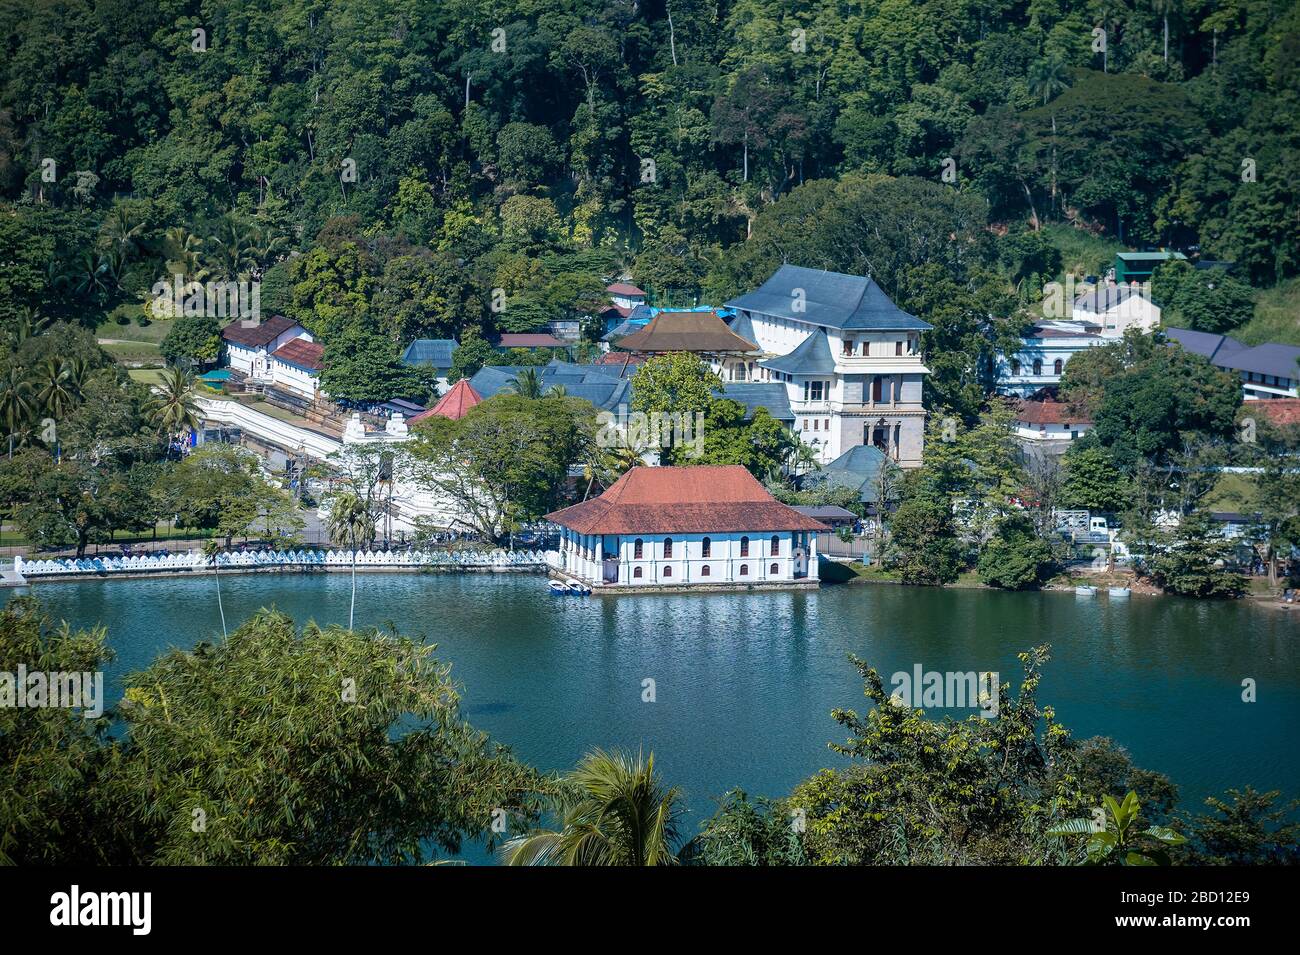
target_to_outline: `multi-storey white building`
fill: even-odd
[[[597,588],[752,586],[817,586],[818,576],[816,533],[829,531],[826,526],[775,500],[745,468],[737,466],[703,466],[695,467],[634,467],[598,497],[547,515],[563,528],[557,571],[576,577]]]
[[[920,334],[932,327],[894,304],[871,278],[784,265],[758,289],[725,303],[737,313],[730,326],[740,337],[757,343],[766,358],[737,360],[722,365],[723,382],[741,380],[785,383],[797,434],[815,450],[819,461],[828,464],[854,445],[874,445],[904,468],[921,465],[925,415],[922,403],[922,382],[927,373],[920,351]]]
[[[998,391],[1026,398],[1044,388],[1057,386],[1070,359],[1080,351],[1120,340],[1129,328],[1149,333],[1160,326],[1161,310],[1149,297],[1149,288],[1135,283],[1125,285],[1108,284],[1089,288],[1072,302],[1072,319],[1050,319],[1036,322],[1029,333],[1023,336],[1016,354],[998,354],[996,369]]]

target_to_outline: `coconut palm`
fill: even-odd
[[[353,629],[356,592],[357,551],[360,544],[370,540],[374,532],[374,518],[365,502],[356,493],[346,492],[337,496],[333,501],[327,521],[327,530],[332,540],[348,542],[352,555],[352,581],[349,617],[349,629]]]
[[[125,206],[117,205],[111,211],[101,227],[101,233],[114,249],[118,250],[126,260],[132,259],[139,250],[145,225],[142,221],[135,218]]]
[[[509,841],[500,851],[508,865],[554,865],[651,866],[677,864],[678,823],[682,812],[680,790],[665,787],[654,769],[653,752],[647,759],[620,752],[609,753],[598,749],[585,756],[572,771],[559,781],[559,794],[554,799],[554,810],[562,824],[558,830],[536,830]]]
[[[202,265],[203,240],[183,227],[178,226],[167,229],[164,234],[160,250],[166,259],[170,270],[181,273],[187,280],[200,281],[207,277],[208,272]]]
[[[256,237],[252,231],[233,220],[227,220],[217,234],[208,240],[205,246],[205,260],[214,274],[226,276],[230,280],[243,279],[257,264],[255,253]]]
[[[10,326],[8,330],[8,336],[11,346],[16,347],[45,330],[50,325],[50,318],[40,315],[38,311],[30,306],[24,306],[19,311],[16,319]]]
[[[170,436],[184,429],[197,431],[200,423],[200,413],[192,393],[193,377],[184,369],[172,368],[164,371],[153,410],[153,420],[161,433]]]
[[[5,428],[9,441],[9,456],[12,457],[15,436],[19,435],[28,423],[34,411],[31,385],[17,366],[10,366],[0,378],[0,422]]]
[[[43,413],[57,420],[62,419],[75,401],[77,389],[73,386],[70,362],[53,356],[42,363],[36,372],[35,394]]]
[[[541,377],[535,368],[523,368],[515,377],[514,381],[506,386],[508,390],[524,398],[535,399],[541,398],[543,393]]]
[[[109,255],[85,252],[78,261],[73,271],[73,287],[76,292],[92,300],[101,301],[115,285],[113,263]]]
[[[1070,75],[1068,66],[1063,58],[1057,53],[1037,62],[1031,66],[1028,76],[1028,90],[1036,98],[1040,97],[1045,105],[1069,88]],[[1051,111],[1051,123],[1053,136],[1051,190],[1054,209],[1057,195],[1056,160],[1056,129],[1055,110]]]
[[[219,541],[214,537],[204,542],[203,547],[204,556],[212,568],[217,587],[218,606],[222,625],[223,637],[227,634],[217,562],[217,558],[222,549]]]

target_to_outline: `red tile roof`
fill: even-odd
[[[508,348],[515,347],[526,348],[549,347],[567,347],[568,343],[562,341],[547,333],[503,333],[497,343],[498,347]]]
[[[600,354],[592,363],[596,365],[609,366],[639,366],[648,360],[646,356],[627,352],[608,352]]]
[[[628,296],[640,296],[644,297],[647,293],[634,285],[620,282],[616,282],[607,286],[605,291],[613,295]]]
[[[299,338],[291,340],[272,353],[272,357],[310,371],[319,371],[324,367],[323,360],[323,346],[317,343],[308,341],[304,338]]]
[[[547,515],[549,519],[582,534],[627,534],[764,532],[789,530],[826,531],[828,527],[775,500],[753,476],[742,466],[702,466],[694,467],[634,467],[598,497]]]
[[[281,315],[277,315],[252,326],[245,326],[243,320],[236,320],[222,329],[222,337],[226,342],[250,348],[263,347],[269,344],[285,332],[298,326],[297,323]]]
[[[1282,426],[1300,424],[1300,398],[1288,398],[1284,399],[1266,399],[1247,402],[1245,406],[1248,412],[1265,418],[1273,424]]]
[[[1092,423],[1084,411],[1071,412],[1071,406],[1064,402],[1024,401],[1015,415],[1015,421],[1028,424],[1065,424],[1069,423],[1088,424]]]
[[[436,416],[459,421],[470,409],[483,401],[482,396],[473,388],[468,379],[460,379],[439,400],[432,408],[411,418],[409,422],[414,423]]]

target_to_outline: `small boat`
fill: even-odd
[[[1096,595],[1098,589],[1094,586],[1086,585],[1076,585],[1074,589],[1076,596],[1087,597],[1092,597]]]
[[[1130,595],[1130,590],[1126,587],[1111,587],[1107,589],[1109,597],[1114,598],[1128,598]]]
[[[551,593],[558,596],[565,595],[569,593],[568,589],[564,583],[558,580],[552,579],[548,583]]]
[[[569,581],[567,585],[569,593],[577,595],[587,595],[591,593],[591,588],[576,581]]]

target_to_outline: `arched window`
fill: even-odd
[[[643,568],[639,567],[635,567],[633,571],[633,578],[643,578]]]
[[[702,541],[702,557],[707,558],[711,556],[711,539],[708,537],[704,537]]]
[[[748,576],[748,565],[742,564],[739,569],[739,576]]]
[[[777,563],[773,563],[770,565],[770,569],[769,573],[772,575],[779,575],[779,566]]]
[[[670,538],[665,538],[663,546],[663,556],[666,560],[672,558],[673,554],[673,540]]]
[[[634,559],[642,559],[643,555],[643,539],[637,538],[634,542]]]
[[[749,553],[749,538],[746,536],[742,536],[740,543],[740,557],[747,557]]]
[[[1038,358],[1033,360],[1033,375],[1038,376],[1042,375],[1042,360]]]
[[[662,576],[665,578],[672,578],[672,566],[667,566],[663,568],[663,572]]]
[[[1053,368],[1054,374],[1058,376],[1062,374],[1063,368],[1063,360],[1059,358],[1054,361]]]
[[[1019,359],[1011,359],[1011,373],[1014,375],[1020,375],[1021,371],[1021,363]]]
[[[711,575],[711,571],[709,566],[705,565],[701,571],[701,577],[707,577]]]
[[[771,538],[771,547],[770,556],[778,556],[780,548],[780,540],[778,535],[773,535]]]

